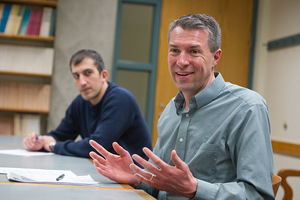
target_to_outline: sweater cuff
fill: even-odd
[[[198,184],[197,186],[197,190],[195,196],[190,200],[214,200],[218,190],[218,186],[214,184],[209,183],[201,180],[197,179]]]
[[[59,153],[61,148],[62,148],[63,144],[63,142],[59,141],[57,141],[54,147],[53,153],[59,154],[61,153]]]

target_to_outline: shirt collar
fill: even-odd
[[[206,87],[193,97],[189,100],[189,110],[198,109],[202,107],[212,101],[218,95],[225,85],[225,82],[220,72],[215,72],[214,74],[216,78]],[[183,112],[184,110],[184,104],[185,100],[183,95],[181,91],[179,91],[174,100],[177,113],[178,114]]]

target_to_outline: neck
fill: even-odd
[[[189,110],[189,99],[185,99],[184,107],[188,112]]]
[[[103,84],[101,89],[99,93],[96,98],[91,99],[90,101],[92,105],[95,105],[99,103],[103,97],[108,87],[108,84],[106,80]]]

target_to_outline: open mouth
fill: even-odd
[[[182,73],[176,72],[177,75],[182,76],[186,76],[192,74],[192,72],[188,73]]]

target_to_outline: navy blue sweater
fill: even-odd
[[[75,98],[67,110],[65,116],[57,128],[46,135],[51,135],[57,140],[57,144],[55,145],[54,152],[58,154],[73,156],[89,157],[89,151],[96,151],[89,145],[89,140],[92,139],[101,144],[104,148],[113,153],[115,153],[112,147],[112,143],[116,141],[131,154],[137,154],[144,158],[148,159],[146,155],[143,153],[142,148],[145,147],[152,149],[151,139],[145,120],[133,95],[127,90],[111,82],[108,82],[108,87],[101,101],[93,107],[90,102],[85,100],[79,95]],[[76,142],[74,141],[79,134],[82,138],[82,140]]]

